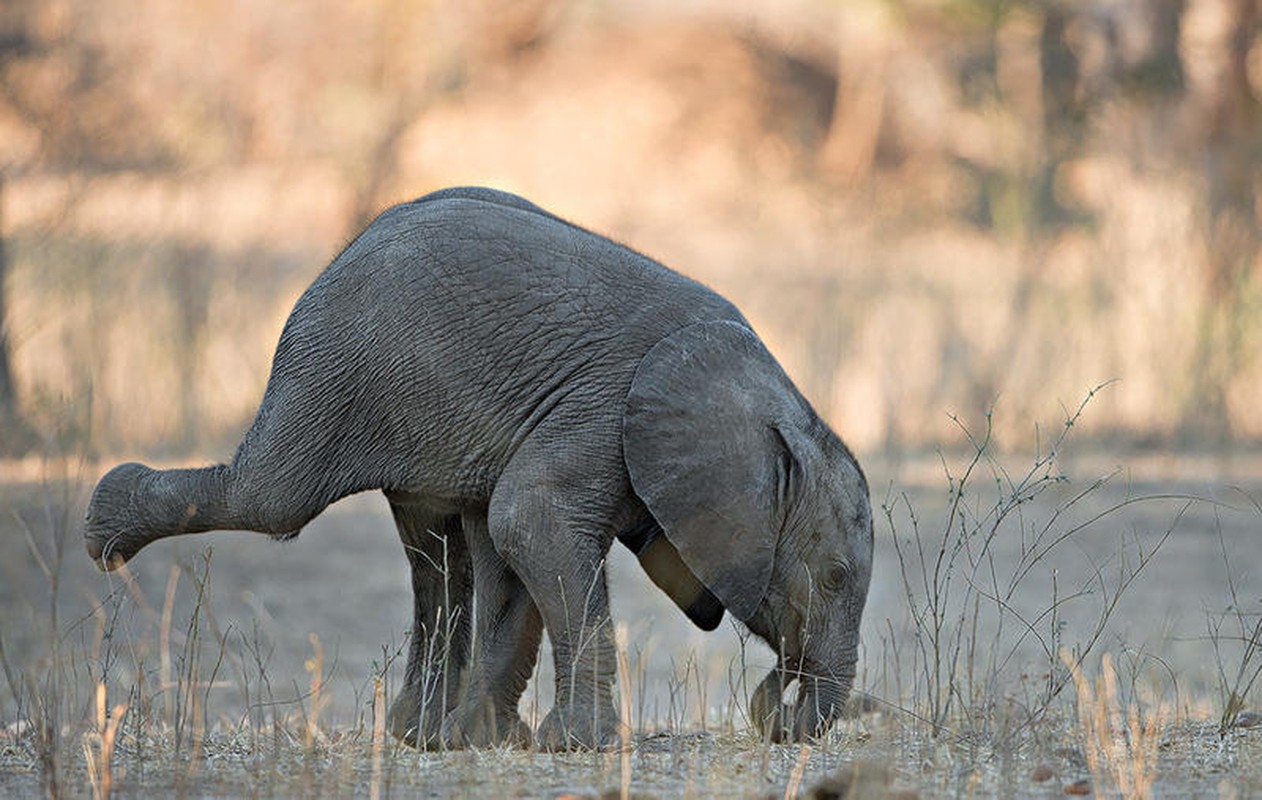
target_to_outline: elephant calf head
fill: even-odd
[[[639,365],[629,397],[624,428],[624,455],[633,486],[689,568],[723,605],[776,651],[781,661],[753,694],[753,714],[764,734],[774,740],[818,736],[839,716],[855,678],[859,627],[869,584],[873,552],[872,521],[866,479],[851,453],[814,411],[751,330],[734,322],[707,322],[686,327],[660,341]],[[782,706],[783,691],[795,680],[800,684],[794,706]]]

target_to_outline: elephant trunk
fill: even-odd
[[[750,704],[753,721],[763,738],[772,742],[801,741],[823,735],[842,714],[855,677],[855,660],[847,660],[839,671],[826,670],[805,662],[799,668],[790,669],[778,664],[762,681],[751,696]],[[783,702],[784,691],[795,679],[798,683],[797,697],[792,706]]]
[[[853,662],[842,674],[822,673],[818,670],[805,669],[800,680],[793,730],[794,739],[799,740],[823,735],[835,720],[840,717],[852,687],[855,674]]]

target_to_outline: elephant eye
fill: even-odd
[[[822,578],[822,585],[826,590],[834,592],[839,590],[845,583],[848,575],[848,571],[844,565],[838,564],[834,564],[827,568]]]

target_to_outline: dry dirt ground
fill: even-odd
[[[868,467],[877,514],[877,560],[865,621],[860,681],[876,705],[811,748],[765,745],[749,732],[745,694],[772,663],[771,651],[726,622],[711,635],[698,631],[650,584],[624,550],[611,554],[610,588],[615,619],[624,628],[633,747],[625,753],[552,755],[506,751],[424,754],[373,740],[375,678],[387,696],[400,678],[411,610],[406,567],[383,500],[375,493],[349,498],[326,511],[295,540],[281,545],[246,533],[215,533],[155,543],[133,561],[134,584],[96,571],[82,550],[78,525],[90,485],[107,466],[67,470],[35,464],[11,465],[0,488],[0,628],[6,673],[0,687],[0,795],[46,795],[50,779],[74,793],[89,793],[102,775],[94,686],[107,672],[108,704],[128,703],[111,764],[115,789],[129,795],[174,789],[188,796],[291,795],[618,796],[625,785],[641,796],[778,796],[815,789],[818,797],[853,777],[863,796],[1055,796],[1076,789],[1239,798],[1262,793],[1262,727],[1238,726],[1217,734],[1226,691],[1243,659],[1239,617],[1224,613],[1236,603],[1248,628],[1262,606],[1262,464],[1257,457],[1095,457],[1067,464],[1067,478],[1016,506],[986,548],[978,537],[956,554],[951,598],[973,586],[956,695],[941,733],[930,736],[932,701],[911,610],[924,607],[923,579],[915,564],[915,529],[932,559],[968,457],[873,460]],[[1047,647],[1082,650],[1119,582],[1157,549],[1122,595],[1081,670],[1097,691],[1094,707],[1071,682],[1043,714],[1034,699],[1050,674]],[[992,467],[971,477],[955,524],[985,531],[987,510],[1009,490]],[[992,596],[1041,530],[1071,535],[1034,563],[1001,614]],[[547,652],[521,706],[527,721],[537,722],[552,700]],[[1106,652],[1118,676],[1111,706],[1099,681]],[[1093,741],[1091,711],[1102,708],[1108,732]],[[1246,712],[1262,706],[1261,686],[1244,697]],[[40,744],[41,707],[55,745]],[[974,547],[982,570],[962,567]],[[912,578],[910,590],[901,577],[899,550]]]

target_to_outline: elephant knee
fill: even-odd
[[[545,533],[547,520],[546,504],[537,493],[522,489],[513,483],[501,482],[494,491],[487,512],[488,532],[495,551],[514,569],[518,569],[534,549],[542,545],[537,539]]]

